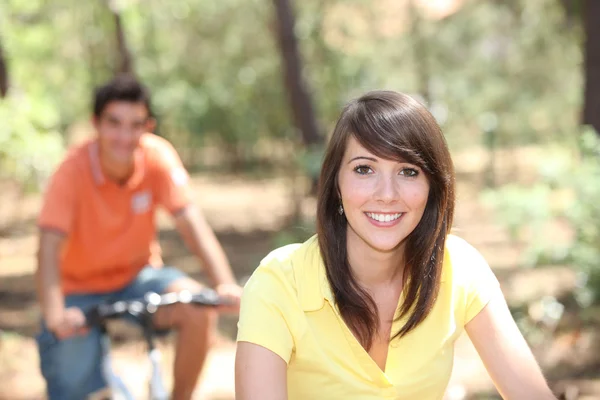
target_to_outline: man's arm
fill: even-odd
[[[36,273],[36,287],[38,296],[41,306],[42,314],[48,330],[54,333],[60,338],[65,338],[78,332],[84,324],[84,317],[82,311],[75,308],[65,309],[65,300],[61,289],[59,265],[60,265],[60,254],[61,248],[65,240],[65,234],[60,232],[41,228],[40,230],[38,254],[38,267]]]
[[[225,253],[222,247],[218,241],[213,231],[205,219],[201,211],[191,205],[186,207],[174,215],[176,227],[189,249],[196,255],[204,266],[208,277],[215,287],[222,285],[236,285],[236,281]]]
[[[37,292],[43,315],[47,325],[56,325],[54,322],[56,316],[54,311],[64,309],[64,297],[61,291],[60,283],[59,264],[59,256],[61,248],[65,238],[65,234],[55,231],[48,230],[41,228],[39,236],[39,244],[37,257],[38,265],[36,273],[36,280]]]
[[[223,307],[222,311],[238,312],[242,288],[237,285],[226,255],[212,230],[199,209],[194,204],[189,184],[189,176],[173,146],[163,139],[155,138],[162,147],[162,151],[156,153],[157,181],[156,192],[158,204],[162,205],[174,218],[176,227],[187,246],[199,259],[216,290],[231,306]]]

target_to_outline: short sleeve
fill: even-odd
[[[189,185],[189,175],[176,151],[171,144],[165,141],[163,145],[156,149],[155,159],[155,163],[157,170],[157,194],[158,203],[165,208],[172,214],[173,214],[186,207],[191,203],[191,191]]]
[[[468,270],[469,270],[467,283],[465,287],[466,291],[466,295],[465,324],[475,317],[488,303],[491,299],[500,289],[499,282],[484,257],[474,248],[467,244],[471,248],[467,250],[468,256],[465,258],[468,263]]]
[[[49,229],[59,231],[68,235],[72,230],[74,222],[76,210],[76,201],[77,188],[75,187],[77,180],[75,173],[76,169],[71,158],[61,164],[51,177],[44,193],[43,202],[40,213],[38,217],[38,227],[45,229]]]
[[[293,305],[293,300],[291,291],[284,275],[275,269],[272,264],[259,266],[245,285],[241,301],[240,315],[238,323],[238,330],[237,341],[249,342],[266,348],[280,356],[288,364],[294,348],[294,341],[291,327],[295,325],[294,318],[298,318],[298,310]]]
[[[453,285],[458,294],[454,298],[454,306],[458,318],[462,320],[464,326],[480,312],[500,289],[499,282],[485,259],[477,249],[461,238],[457,237],[453,235],[449,235],[446,242],[446,246],[450,257],[450,263]]]

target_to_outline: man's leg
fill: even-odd
[[[76,400],[87,399],[89,395],[106,388],[107,384],[102,373],[101,365],[102,355],[100,339],[101,335],[98,329],[92,328],[86,335],[80,335],[61,340],[57,339],[42,323],[41,331],[36,338],[39,352],[41,372],[46,381],[48,400]],[[84,308],[100,301],[100,296],[80,296],[67,296],[66,300],[67,306],[73,306]]]
[[[191,399],[208,352],[210,347],[212,336],[216,327],[217,317],[215,310],[196,306],[189,304],[177,304],[170,307],[159,309],[155,317],[155,323],[158,328],[175,328],[178,333],[174,366],[174,384],[172,400],[187,400]],[[182,278],[169,285],[164,292],[172,292],[186,290],[193,292],[200,290],[202,286],[190,278]]]
[[[154,317],[155,326],[159,329],[174,329],[178,332],[174,366],[174,383],[172,400],[187,400],[191,399],[208,352],[217,321],[217,314],[214,309],[196,306],[189,304],[177,304],[159,309]],[[138,275],[134,281],[118,297],[123,298],[129,298],[140,297],[149,291],[164,293],[186,290],[193,292],[199,291],[202,287],[199,283],[188,277],[183,272],[171,267],[165,267],[161,269],[146,267]]]

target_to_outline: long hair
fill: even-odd
[[[454,182],[454,170],[447,144],[440,128],[431,114],[423,105],[407,95],[391,91],[372,91],[348,103],[341,113],[327,147],[319,181],[317,212],[317,231],[319,245],[336,304],[344,320],[365,348],[370,348],[379,325],[376,305],[371,296],[357,282],[351,271],[347,255],[347,219],[337,213],[340,202],[337,178],[348,140],[352,136],[368,151],[381,158],[392,160],[402,160],[416,165],[424,171],[430,186],[426,207],[420,222],[405,240],[405,266],[404,300],[397,318],[408,316],[407,322],[391,339],[406,335],[425,319],[433,307],[439,291],[445,242],[453,221],[455,199]]]

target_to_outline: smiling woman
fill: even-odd
[[[472,246],[450,233],[454,212],[454,169],[444,137],[434,118],[423,105],[406,95],[389,91],[375,91],[350,102],[343,110],[328,145],[321,173],[317,214],[317,234],[303,244],[290,245],[274,251],[264,259],[245,287],[240,314],[236,368],[236,399],[327,399],[442,399],[452,370],[454,342],[464,330],[468,333],[501,394],[507,399],[553,399],[537,364],[509,312],[497,280],[484,259]]]
[[[354,280],[362,280],[357,274],[373,275],[362,279],[388,280],[397,277],[398,287],[402,287],[403,277],[408,285],[401,311],[403,315],[417,302],[417,310],[402,331],[406,333],[425,317],[433,303],[441,269],[439,268],[445,237],[452,221],[454,205],[454,183],[452,162],[442,134],[431,114],[412,98],[389,92],[379,92],[363,96],[362,101],[351,103],[346,107],[335,129],[322,171],[323,189],[319,198],[319,228],[321,248],[328,265],[328,277],[338,292],[337,301],[344,309],[357,311],[341,313],[358,334],[363,346],[368,347],[377,328],[376,309]],[[402,217],[388,229],[373,229],[374,219],[367,217],[366,212],[383,215],[385,225],[386,214],[402,212]],[[346,209],[346,218],[329,219],[329,209],[340,201]],[[331,242],[344,237],[348,254],[337,254],[329,250]],[[373,263],[383,265],[375,270],[360,267]],[[397,268],[407,263],[406,256],[411,257],[410,268]],[[356,257],[369,257],[369,253],[377,258],[358,261]],[[346,274],[350,265],[354,265],[352,274]],[[378,251],[364,250],[365,245]],[[370,307],[360,307],[361,300]],[[385,260],[381,259],[381,253],[386,253]],[[429,212],[422,219],[427,206]]]

